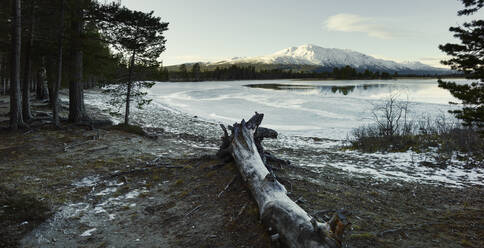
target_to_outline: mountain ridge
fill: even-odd
[[[278,65],[286,69],[292,66],[310,66],[318,69],[316,70],[329,70],[346,66],[349,66],[359,71],[370,70],[370,71],[395,72],[403,74],[449,74],[453,72],[449,69],[433,67],[417,61],[399,63],[391,60],[379,59],[350,49],[328,48],[321,47],[313,44],[308,44],[295,47],[291,47],[280,50],[270,55],[250,57],[236,57],[229,59],[213,62],[206,62],[203,64],[210,67],[237,64],[249,64]]]

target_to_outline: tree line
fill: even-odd
[[[52,107],[53,124],[59,126],[59,88],[64,87],[69,88],[69,112],[68,121],[75,123],[91,121],[84,108],[84,89],[101,84],[112,83],[127,86],[117,91],[122,91],[127,115],[129,114],[129,103],[137,98],[138,90],[137,80],[160,80],[161,70],[158,58],[165,49],[166,38],[162,35],[168,28],[168,23],[164,22],[152,12],[147,13],[131,10],[117,3],[102,3],[92,0],[8,0],[0,4],[0,30],[4,35],[0,37],[0,94],[10,94],[10,127],[14,130],[27,127],[29,123],[35,119],[31,112],[31,97],[48,102]]]
[[[346,79],[350,80],[357,79],[391,79],[399,75],[396,73],[381,72],[377,71],[375,72],[368,70],[362,71],[358,71],[350,66],[338,67],[328,71],[307,71],[287,69],[263,69],[257,70],[255,66],[251,65],[247,66],[239,65],[233,65],[226,67],[217,67],[212,70],[201,70],[201,67],[199,63],[194,63],[189,70],[185,64],[180,65],[177,71],[169,71],[165,69],[161,72],[161,78],[167,81],[216,81],[239,80],[253,80],[276,79]]]

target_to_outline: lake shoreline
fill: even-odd
[[[392,78],[288,78],[266,79],[250,79],[253,81],[272,81],[279,80],[302,81],[357,81],[378,80],[387,81],[398,80],[413,79],[417,80],[424,79],[433,79],[437,80],[442,78],[449,79],[467,79],[463,76],[447,75],[440,75],[436,76],[392,76]],[[199,83],[216,81],[216,82],[239,81],[247,81],[247,79],[243,79],[229,80],[225,79],[223,80],[177,80],[161,81],[159,82],[180,83],[191,83],[195,82]]]
[[[238,173],[232,163],[218,168],[219,161],[209,156],[216,151],[192,147],[190,142],[203,138],[187,133],[176,133],[158,128],[146,128],[147,131],[158,136],[156,140],[107,128],[96,131],[73,127],[68,130],[58,131],[46,127],[28,134],[1,132],[1,137],[8,146],[2,148],[3,159],[0,163],[0,171],[5,177],[0,186],[14,190],[19,196],[8,199],[15,201],[25,195],[32,196],[49,206],[55,219],[50,219],[36,227],[33,232],[20,235],[22,246],[45,247],[80,245],[133,245],[182,247],[207,246],[232,246],[271,247],[268,235],[258,220],[257,208],[242,180],[237,179],[221,197],[216,197]],[[398,247],[407,246],[428,247],[437,244],[441,247],[455,247],[461,245],[480,247],[484,242],[477,238],[483,223],[484,186],[448,187],[444,184],[425,184],[388,179],[384,180],[357,173],[349,173],[338,168],[324,167],[316,168],[294,164],[275,173],[288,190],[292,199],[299,199],[299,203],[305,210],[323,220],[336,210],[345,208],[353,225],[345,240],[351,247]],[[304,156],[312,148],[304,148],[289,156]],[[106,115],[104,110],[88,105],[89,110],[100,115]],[[318,155],[330,164],[337,164],[335,158]],[[290,151],[271,149],[267,149],[277,156]],[[38,234],[45,238],[42,244],[36,243]],[[192,150],[192,155],[182,155],[185,150]],[[25,220],[18,220],[13,226],[18,226]],[[217,145],[218,140],[208,139]],[[322,139],[314,142],[328,142]],[[119,232],[123,237],[114,234]]]

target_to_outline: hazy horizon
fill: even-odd
[[[216,61],[234,57],[250,57],[267,55],[289,47],[312,44],[327,48],[351,49],[374,57],[398,62],[407,61],[418,61],[432,66],[443,67],[438,61],[445,59],[445,54],[438,49],[438,45],[455,41],[448,29],[470,19],[482,19],[482,14],[466,17],[458,17],[456,13],[463,5],[457,0],[438,1],[440,0],[394,2],[390,4],[384,0],[331,2],[311,0],[304,0],[296,3],[287,0],[273,1],[217,1],[213,0],[201,1],[192,0],[176,1],[170,0],[161,2],[153,0],[121,0],[122,4],[130,8],[143,11],[153,11],[165,21],[170,23],[167,33],[167,50],[161,55],[164,65],[170,65],[202,61]]]

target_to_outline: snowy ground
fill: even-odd
[[[249,118],[255,110],[266,114],[262,125],[276,129],[281,134],[277,140],[266,141],[266,145],[269,150],[299,166],[337,170],[359,177],[372,177],[384,180],[392,179],[450,186],[484,185],[484,169],[467,169],[464,162],[453,159],[447,168],[434,168],[422,166],[422,162],[433,162],[435,156],[432,152],[418,153],[411,151],[400,153],[375,153],[371,154],[340,149],[350,130],[366,122],[364,118],[370,101],[380,101],[391,91],[405,89],[412,94],[405,96],[412,101],[416,114],[432,111],[444,113],[449,106],[445,103],[453,98],[437,87],[434,80],[406,81],[385,81],[380,85],[362,89],[367,85],[376,85],[375,81],[338,81],[339,86],[355,86],[348,95],[341,94],[329,87],[336,82],[311,82],[281,81],[285,84],[307,84],[311,91],[258,89],[243,86],[254,82],[275,84],[275,81],[246,81],[224,82],[182,83],[160,83],[148,92],[154,102],[143,110],[134,110],[132,119],[137,123],[149,128],[162,128],[167,132],[182,137],[177,141],[182,146],[194,147],[192,152],[186,150],[170,151],[166,154],[193,155],[200,151],[210,151],[218,148],[221,131],[217,123],[231,124],[243,118]],[[86,102],[101,107],[106,113],[115,110],[106,104],[107,96],[94,92],[86,94]],[[115,121],[122,121],[119,117],[113,117]],[[313,89],[316,83],[319,88]]]

